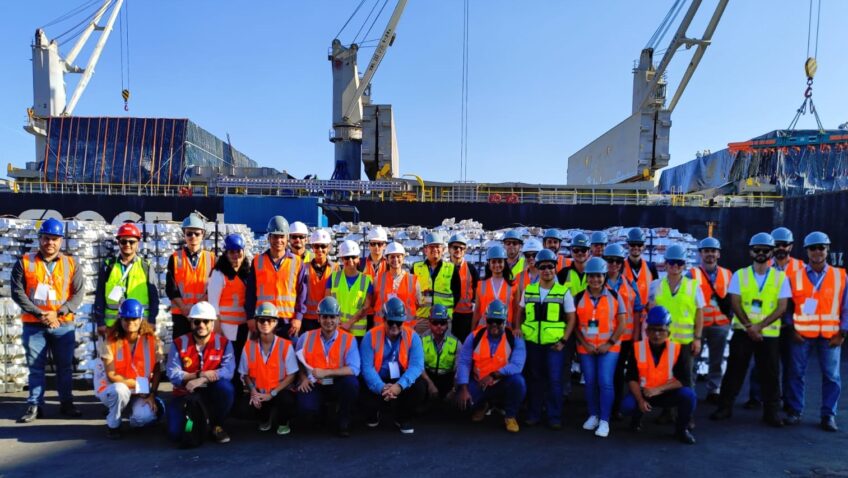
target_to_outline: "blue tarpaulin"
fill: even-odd
[[[724,150],[702,156],[696,159],[675,167],[665,169],[661,174],[657,192],[668,194],[673,192],[678,193],[689,193],[723,186],[729,182],[728,177],[734,162],[734,156],[725,148]]]

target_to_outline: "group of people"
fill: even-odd
[[[182,222],[185,243],[169,260],[165,286],[173,320],[173,343],[166,356],[153,328],[160,298],[151,265],[137,254],[142,234],[133,223],[117,229],[118,253],[100,268],[92,317],[97,321],[102,365],[95,373],[95,393],[107,408],[107,436],[120,438],[122,417],[128,414],[130,426],[145,426],[167,416],[169,437],[178,443],[202,429],[195,415],[202,412],[210,436],[220,444],[231,440],[222,426],[234,409],[255,415],[261,430],[287,435],[296,416],[317,424],[333,417],[338,435],[349,436],[353,409],[358,406],[372,429],[388,414],[402,434],[414,433],[414,416],[430,405],[452,402],[478,423],[498,408],[508,432],[519,432],[519,412],[524,409],[523,425],[561,429],[564,398],[571,392],[571,365],[576,356],[583,374],[589,415],[582,428],[607,438],[613,418],[630,415],[630,428],[639,431],[643,414],[660,407],[681,443],[694,444],[695,367],[704,344],[709,351],[706,401],[717,406],[710,419],[729,419],[754,357],[751,386],[763,407],[763,420],[771,426],[797,425],[804,407],[805,373],[810,356],[815,350],[823,374],[821,427],[836,432],[836,407],[840,392],[840,347],[848,328],[845,270],[826,264],[830,242],[826,233],[812,232],[803,241],[807,262],[791,257],[794,238],[786,227],[754,235],[749,242],[750,265],[732,273],[719,265],[722,244],[711,236],[699,242],[700,265],[690,269],[685,247],[670,245],[664,251],[665,276],[641,256],[647,239],[639,227],[627,232],[626,246],[608,242],[604,233],[571,237],[570,258],[560,254],[562,239],[557,229],[546,230],[542,242],[508,230],[500,244],[487,249],[484,276],[464,259],[468,241],[458,233],[446,241],[434,231],[423,234],[424,260],[405,268],[406,251],[380,227],[368,231],[364,259],[358,243],[346,239],[337,246],[338,264],[328,261],[333,241],[327,232],[274,215],[267,226],[269,249],[254,257],[246,257],[244,237],[227,235],[220,258],[204,248],[205,222],[194,213]],[[82,415],[73,402],[71,379],[74,344],[73,315],[83,296],[83,278],[74,258],[61,252],[64,224],[51,218],[40,225],[38,251],[23,255],[12,273],[12,297],[23,309],[24,341],[30,373],[28,407],[20,421],[31,422],[44,414],[44,368],[48,348],[56,364],[61,414],[73,417]],[[174,390],[167,406],[159,396],[161,365]],[[722,373],[723,353],[731,335],[726,373]]]

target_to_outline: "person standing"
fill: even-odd
[[[590,252],[592,257],[602,257],[604,248],[605,248],[608,242],[608,238],[607,234],[603,231],[596,231],[591,234],[590,239]]]
[[[660,278],[653,262],[646,261],[642,256],[645,246],[646,237],[642,229],[637,227],[629,230],[627,236],[627,241],[629,252],[627,259],[624,264],[624,270],[623,274],[628,283],[636,283],[641,303],[647,305],[650,285],[654,280]]]
[[[510,230],[505,233],[502,240],[506,255],[506,268],[510,271],[513,278],[517,277],[525,268],[525,262],[524,257],[520,254],[524,241],[521,234],[518,230]]]
[[[199,215],[192,213],[182,223],[182,228],[185,244],[180,250],[174,252],[170,258],[167,266],[166,283],[166,293],[171,303],[171,311],[173,324],[172,335],[174,339],[191,332],[192,328],[187,316],[194,304],[207,300],[206,290],[207,282],[215,262],[212,252],[203,249],[203,241],[205,233],[205,224]]]
[[[475,297],[479,276],[478,270],[465,259],[465,253],[467,249],[467,239],[459,233],[450,237],[448,242],[450,258],[460,279],[460,293],[453,312],[450,325],[451,332],[458,340],[462,341],[471,333],[473,321]]]
[[[404,269],[406,252],[403,246],[397,242],[393,242],[385,249],[388,264],[388,268],[376,278],[374,289],[374,326],[384,324],[383,307],[390,298],[397,297],[404,303],[407,313],[407,322],[405,326],[414,328],[420,333],[426,332],[427,328],[426,324],[421,325],[422,319],[417,319],[415,312],[418,304],[421,300],[421,295],[417,279],[412,273]]]
[[[288,247],[293,254],[301,259],[301,262],[305,264],[309,263],[313,258],[313,253],[307,249],[307,239],[309,236],[309,232],[308,228],[303,222],[295,221],[290,226]]]
[[[573,297],[586,289],[586,279],[584,271],[587,262],[590,257],[590,248],[589,239],[584,233],[578,233],[572,239],[571,244],[572,264],[558,272],[557,277],[559,282],[567,286]]]
[[[338,264],[330,262],[328,257],[332,240],[329,233],[323,229],[317,229],[310,235],[310,245],[313,255],[313,259],[305,265],[307,280],[307,295],[305,304],[306,308],[301,328],[302,332],[321,328],[318,319],[318,305],[327,293],[326,284],[332,273],[338,270]]]
[[[48,349],[55,362],[61,414],[73,418],[80,417],[83,413],[73,404],[72,378],[75,343],[74,313],[81,303],[85,292],[83,276],[74,258],[61,252],[64,235],[64,223],[51,217],[43,222],[38,231],[38,251],[26,254],[16,262],[11,275],[11,295],[13,300],[22,310],[23,333],[22,340],[26,355],[26,363],[29,370],[27,409],[18,422],[28,423],[44,416],[45,372]]]
[[[444,246],[442,238],[435,232],[426,232],[423,237],[423,246],[426,260],[417,262],[413,266],[413,272],[419,283],[422,295],[422,302],[416,310],[416,317],[423,319],[429,319],[431,306],[439,303],[445,306],[451,315],[456,304],[460,301],[462,285],[458,268],[451,261],[443,261]]]
[[[332,273],[326,284],[328,295],[334,297],[340,306],[341,314],[341,322],[340,327],[344,330],[351,333],[359,341],[364,337],[367,329],[367,312],[373,300],[374,290],[371,281],[371,277],[359,271],[357,266],[360,259],[360,249],[356,242],[349,240],[344,240],[340,246],[338,255],[343,265],[342,269]]]
[[[250,262],[245,255],[245,240],[240,234],[231,234],[225,237],[224,246],[224,254],[217,260],[207,285],[207,291],[209,302],[215,309],[219,319],[216,323],[216,332],[221,333],[232,343],[237,368],[240,362],[241,353],[248,336],[249,328],[246,319],[245,305],[246,289],[246,282],[250,274]]]
[[[537,253],[543,249],[541,244],[536,238],[529,238],[524,244],[522,248],[522,252],[525,262],[525,269],[515,276],[515,284],[518,289],[519,298],[529,284],[538,282],[540,278],[540,274],[536,267],[535,260]]]
[[[556,271],[557,273],[564,268],[572,266],[572,259],[560,254],[560,251],[562,240],[560,233],[557,229],[550,228],[546,230],[543,236],[543,247],[553,252],[557,257],[557,267]]]
[[[518,287],[515,286],[512,271],[507,265],[508,256],[503,247],[496,245],[488,248],[485,278],[479,282],[476,293],[477,301],[475,311],[475,322],[477,327],[485,326],[485,312],[490,304],[497,299],[502,302],[508,307],[508,327],[514,330],[515,322],[515,310],[518,300]]]
[[[377,278],[381,276],[386,270],[388,266],[387,258],[385,252],[388,242],[388,237],[384,228],[378,226],[370,229],[366,235],[366,239],[369,251],[364,260],[360,260],[357,265],[359,271],[362,272],[370,278],[372,284],[376,283]],[[373,328],[377,310],[374,303],[371,303],[366,311],[367,317],[367,329]]]

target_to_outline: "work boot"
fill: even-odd
[[[220,426],[215,426],[212,431],[212,435],[216,442],[222,444],[230,442],[230,438],[224,429]]]
[[[107,426],[107,437],[112,440],[116,440],[122,438],[120,428],[112,428]]]
[[[676,438],[682,443],[691,445],[696,443],[695,437],[691,433],[689,430],[685,429],[675,434]]]
[[[764,413],[762,420],[770,426],[779,428],[785,426],[783,421],[775,410],[771,412]]]
[[[487,414],[487,410],[485,406],[476,409],[472,411],[471,418],[472,422],[480,422],[484,420]]]
[[[18,423],[29,423],[33,421],[37,418],[43,418],[43,412],[40,406],[34,405],[29,405],[24,415],[19,418]]]
[[[506,430],[511,433],[516,433],[520,431],[519,425],[517,421],[514,417],[508,417],[504,419],[504,421]]]
[[[762,408],[762,402],[759,400],[754,398],[750,398],[744,405],[743,403],[743,408],[747,410],[756,410]]]
[[[718,406],[720,403],[720,395],[717,393],[709,393],[706,397],[706,402],[710,404]]]
[[[82,416],[82,412],[71,402],[64,402],[60,404],[60,414],[69,417],[74,418],[78,418]]]
[[[801,415],[793,412],[788,414],[787,415],[783,421],[784,425],[788,426],[792,426],[797,425],[801,423]]]
[[[631,431],[636,432],[640,432],[642,429],[642,420],[641,416],[633,416],[631,419],[629,427],[630,427]]]
[[[709,416],[710,419],[715,421],[728,419],[732,417],[732,409],[729,407],[721,406],[714,412]]]
[[[821,422],[821,428],[826,431],[834,432],[838,431],[838,427],[834,416],[828,416],[826,417],[822,417]]]

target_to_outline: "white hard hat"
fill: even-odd
[[[398,254],[406,255],[405,249],[401,243],[395,242],[391,242],[387,247],[385,251],[385,255]]]
[[[201,301],[192,306],[188,318],[194,319],[217,320],[217,315],[214,307],[209,302],[205,301]]]
[[[296,221],[290,224],[290,230],[289,234],[295,234],[308,235],[309,233],[307,226],[303,223],[299,221]]]
[[[360,256],[361,252],[358,243],[351,240],[346,240],[341,243],[339,250],[338,256],[343,257]]]
[[[388,242],[387,234],[384,228],[378,226],[369,230],[365,239],[370,242],[373,241],[384,242]]]
[[[543,247],[541,243],[537,238],[531,238],[525,241],[521,252],[524,253],[533,252],[537,252],[541,251]]]
[[[330,235],[326,230],[322,229],[317,229],[313,231],[309,238],[309,244],[325,244],[329,245],[332,241]]]

